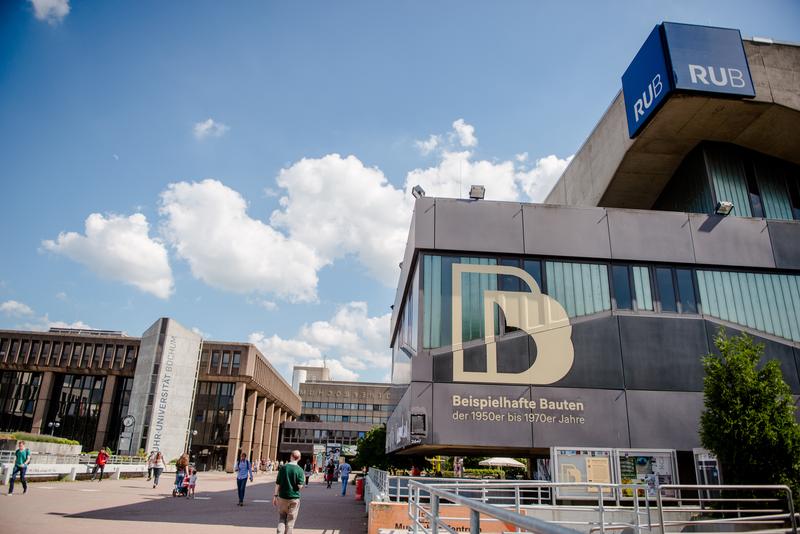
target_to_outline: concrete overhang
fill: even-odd
[[[706,140],[732,143],[792,162],[800,164],[800,46],[744,41],[744,46],[756,92],[754,99],[737,99],[695,94],[672,94],[635,139],[629,139],[623,96],[620,92],[547,197],[546,203],[574,205],[648,209],[652,207],[665,185],[687,154],[700,142]]]

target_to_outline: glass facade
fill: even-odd
[[[42,373],[36,373],[17,371],[2,371],[0,375],[0,430],[9,432],[18,431],[28,432],[32,430],[33,417],[42,377]]]
[[[320,444],[337,443],[343,445],[355,445],[359,439],[365,435],[365,431],[351,430],[317,429],[295,428],[283,428],[281,436],[281,441],[285,443],[312,444]]]
[[[200,381],[198,385],[194,410],[194,425],[191,430],[197,430],[198,434],[192,438],[195,445],[220,445],[227,446],[230,434],[230,423],[235,390],[235,383],[229,382],[212,382]]]
[[[93,451],[106,377],[100,376],[61,374],[56,374],[54,378],[52,398],[48,418],[44,423],[43,430],[48,428],[47,424],[51,422],[59,422],[59,427],[52,430],[53,435],[79,441],[85,451]]]
[[[481,258],[425,254],[423,258],[423,274],[421,283],[423,294],[423,349],[434,349],[451,345],[452,265],[457,262],[485,265],[508,265],[523,268],[539,283],[543,292],[558,301],[573,318],[614,310],[641,313],[703,314],[793,341],[800,341],[800,276],[791,274],[721,271],[665,265],[561,262],[544,259],[488,257]],[[486,290],[528,291],[525,283],[517,277],[464,273],[462,283],[462,303],[464,342],[484,338],[482,293]],[[497,336],[513,330],[505,327],[501,313],[496,308],[494,329]]]
[[[133,381],[133,377],[117,377],[116,388],[114,399],[108,424],[108,431],[106,435],[106,446],[116,450],[119,439],[119,435],[122,430],[122,419],[127,415],[130,402]]]

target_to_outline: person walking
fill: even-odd
[[[98,470],[100,471],[99,483],[101,482],[103,477],[104,471],[105,466],[109,458],[109,456],[106,451],[105,447],[100,449],[95,461],[95,465],[92,474],[91,481],[94,481]]]
[[[292,534],[294,525],[299,512],[300,500],[300,491],[303,487],[304,471],[297,465],[302,455],[298,449],[291,452],[291,461],[280,467],[277,474],[275,491],[272,504],[278,508],[279,516],[279,523],[277,527],[277,534]]]
[[[176,468],[175,487],[179,489],[182,485],[185,477],[189,475],[188,469],[189,463],[189,458],[188,454],[184,453],[179,458],[176,463]]]
[[[15,452],[15,460],[9,484],[8,496],[13,494],[16,475],[19,473],[21,483],[23,487],[23,493],[24,495],[27,491],[26,471],[31,459],[31,455],[29,449],[26,448],[24,441],[19,441],[17,450]]]
[[[238,506],[244,506],[244,499],[246,486],[248,478],[253,481],[252,467],[251,463],[247,458],[246,453],[242,452],[240,458],[235,467],[237,479],[238,500],[239,498]]]
[[[312,474],[312,465],[310,460],[306,460],[304,468],[305,482],[306,487],[309,483],[309,481]]]
[[[341,495],[345,497],[349,476],[352,469],[349,463],[347,463],[347,459],[343,457],[343,463],[339,467],[339,475],[342,481],[342,490]]]
[[[165,468],[165,465],[162,453],[159,450],[156,454],[153,464],[153,488],[157,487],[159,483],[160,477],[163,472]]]
[[[332,459],[329,459],[326,465],[325,469],[325,473],[327,485],[327,488],[331,488],[332,483],[334,479],[336,468]]]
[[[150,481],[152,479],[156,453],[155,451],[152,451],[149,456],[147,460],[147,468],[148,470],[147,481]]]

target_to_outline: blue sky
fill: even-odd
[[[663,20],[740,28],[743,34],[800,42],[800,5],[796,2],[326,2],[193,2],[10,0],[0,4],[0,218],[0,328],[46,328],[51,325],[85,325],[139,335],[159,316],[169,316],[213,339],[254,341],[285,374],[294,362],[313,363],[325,356],[340,379],[384,380],[389,374],[388,318],[412,205],[408,188],[420,182],[430,195],[459,196],[459,184],[485,183],[489,199],[541,200],[620,88],[620,76],[654,25]]]

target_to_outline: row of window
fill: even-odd
[[[322,402],[312,401],[302,401],[302,407],[304,410],[309,409],[355,410],[364,411],[375,411],[392,412],[395,405],[381,404],[349,403]]]
[[[203,350],[201,354],[200,372],[215,375],[238,375],[241,362],[241,351],[213,350]]]
[[[337,415],[315,414],[303,414],[299,417],[298,421],[323,422],[345,422],[358,423],[381,424],[386,422],[389,416],[372,416],[350,415]]]
[[[42,377],[42,373],[36,373],[16,371],[1,371],[0,376],[0,431],[20,431],[31,432],[33,417]]]
[[[320,444],[337,443],[343,445],[349,445],[356,444],[359,438],[364,436],[365,432],[361,431],[341,430],[329,430],[294,428],[284,428],[282,432],[282,441],[290,443],[309,443]]]
[[[524,270],[531,276],[542,291],[560,303],[571,318],[613,310],[648,313],[691,314],[701,313],[795,341],[800,341],[800,276],[787,274],[728,272],[660,265],[574,262],[508,258],[474,258],[425,254],[423,258],[423,348],[436,348],[452,345],[453,293],[452,266],[456,263],[511,266]],[[523,280],[515,276],[471,273],[463,273],[461,282],[462,342],[485,338],[483,294],[486,290],[532,291]],[[495,307],[493,331],[495,335],[502,335],[514,329],[506,326],[502,313]]]
[[[85,369],[115,369],[132,368],[136,355],[137,346],[106,344],[43,341],[20,338],[1,338],[0,343],[0,362],[20,364]]]
[[[198,434],[192,438],[195,445],[227,445],[230,434],[230,421],[233,408],[235,389],[235,383],[223,383],[200,381],[198,385],[194,410],[194,422],[192,430],[197,430]]]

